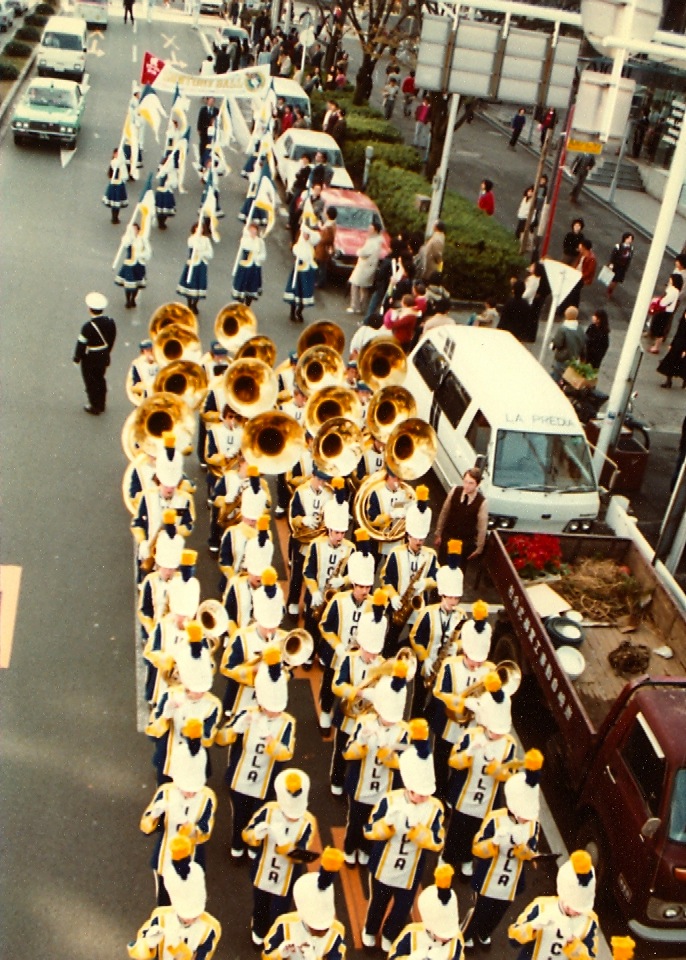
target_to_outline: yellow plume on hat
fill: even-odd
[[[337,476],[331,480],[331,485],[334,490],[342,489],[345,485],[345,481],[343,477]]]
[[[570,861],[576,874],[581,875],[588,874],[591,870],[593,865],[591,855],[585,850],[575,850],[570,857]]]
[[[627,936],[622,937],[614,935],[611,939],[611,944],[613,955],[613,960],[632,960],[634,954],[635,942],[631,937]]]
[[[299,774],[295,772],[290,772],[285,779],[285,785],[288,792],[294,794],[302,789],[302,780]]]
[[[173,860],[178,860],[190,857],[193,848],[192,843],[188,836],[181,834],[177,834],[172,840],[170,844],[170,853]]]
[[[396,659],[396,661],[393,666],[392,676],[406,679],[408,672],[408,664],[407,660]]]
[[[409,721],[411,740],[427,740],[429,736],[429,729],[427,721],[422,718],[414,718]]]
[[[488,617],[489,611],[488,604],[482,600],[476,600],[472,606],[472,615],[475,620],[484,620]]]
[[[543,755],[538,749],[531,749],[525,754],[524,763],[524,768],[528,770],[539,770],[543,767],[544,759]],[[577,851],[580,855],[589,856],[585,851]],[[587,872],[586,869],[580,872]]]
[[[269,529],[270,519],[269,514],[263,514],[257,521],[256,527],[258,531],[266,531]]]
[[[366,541],[370,539],[368,532],[362,528],[357,528],[354,532],[356,542],[360,543]]]
[[[261,577],[262,585],[265,586],[274,586],[277,582],[277,572],[273,567],[269,566],[263,570]]]
[[[168,431],[163,434],[163,444],[166,449],[174,449],[176,442],[176,437],[174,431]]]
[[[189,549],[183,549],[181,557],[181,565],[186,566],[192,566],[196,564],[197,558],[197,551]]]
[[[436,886],[443,889],[447,889],[450,888],[454,874],[454,870],[452,866],[448,864],[442,864],[435,869],[434,874],[434,881]]]
[[[263,653],[263,662],[268,666],[275,665],[281,661],[281,649],[275,645],[265,649]]]
[[[186,626],[189,642],[197,642],[201,640],[203,635],[202,624],[197,621],[189,621]]]
[[[380,587],[377,587],[373,595],[372,600],[373,605],[378,606],[386,606],[388,601],[388,596],[384,589]]]
[[[259,470],[257,466],[253,464],[248,465],[247,476],[250,477],[259,477]]]
[[[448,541],[447,546],[448,554],[452,554],[461,555],[462,551],[462,541],[458,539],[452,539]]]
[[[494,693],[498,691],[502,688],[502,682],[497,672],[493,671],[489,671],[485,676],[482,681],[486,690],[491,693]]]
[[[202,735],[203,728],[202,727],[202,722],[197,718],[189,718],[182,729],[182,735],[190,739],[199,739]]]
[[[425,485],[421,485],[416,488],[415,492],[418,501],[424,501],[428,500],[429,496],[429,488]]]
[[[322,869],[331,872],[339,872],[344,862],[344,852],[334,847],[326,847],[322,853],[321,864]]]
[[[177,515],[176,510],[172,508],[168,508],[163,511],[162,517],[164,525],[175,523]]]

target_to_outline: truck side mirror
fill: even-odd
[[[661,826],[661,819],[657,817],[651,817],[646,821],[641,829],[640,833],[643,838],[653,838]]]

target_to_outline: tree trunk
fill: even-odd
[[[439,92],[433,92],[431,96],[431,133],[430,148],[425,171],[427,179],[431,181],[440,165],[444,143],[447,131],[448,111],[449,99]]]
[[[362,63],[356,75],[356,85],[353,99],[353,103],[359,106],[368,102],[373,88],[373,73],[377,61],[370,54],[364,53]]]

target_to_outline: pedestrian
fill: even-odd
[[[669,333],[673,317],[678,305],[681,292],[683,288],[683,277],[679,274],[673,273],[668,280],[664,295],[654,298],[650,305],[649,312],[651,317],[650,321],[649,334],[653,339],[653,345],[648,349],[650,353],[657,354]]]
[[[530,212],[535,202],[535,192],[533,183],[524,189],[517,213],[517,222],[515,230],[515,236],[518,240],[523,232]],[[530,230],[533,226],[533,216],[530,222]]]
[[[557,121],[557,114],[555,109],[551,108],[544,113],[542,121],[539,126],[541,150],[543,148],[548,131],[549,130],[553,131]]]
[[[590,288],[595,278],[597,266],[597,260],[592,249],[593,245],[590,239],[583,237],[579,240],[577,256],[572,266],[581,273],[581,279],[558,309],[558,312],[567,305],[579,306],[581,295],[584,288]]]
[[[679,445],[670,484],[670,492],[673,492],[679,478],[686,456],[686,415],[682,422],[681,433]]]
[[[525,291],[524,298],[531,306],[533,319],[538,322],[542,306],[550,292],[550,289],[543,264],[539,261],[535,261],[529,265],[527,272],[528,274],[525,283]]]
[[[266,246],[259,232],[259,226],[255,221],[251,221],[243,228],[232,279],[232,295],[235,300],[244,303],[248,306],[262,294],[262,266],[266,259]]]
[[[199,140],[200,163],[204,165],[204,156],[212,138],[210,130],[214,128],[214,124],[219,113],[219,109],[215,104],[215,98],[212,96],[208,96],[199,111],[197,121],[197,129]]]
[[[133,9],[135,0],[123,0],[124,12],[124,24],[127,24],[127,19],[130,17],[132,25],[134,24],[134,16]]]
[[[554,361],[550,374],[557,384],[561,382],[563,372],[572,361],[581,359],[585,346],[585,338],[578,321],[578,310],[576,306],[570,305],[565,309],[563,322],[556,331],[550,346],[553,351]]]
[[[314,254],[315,248],[321,238],[318,232],[306,226],[301,226],[298,238],[292,248],[294,263],[287,279],[283,300],[290,303],[290,322],[304,323],[303,308],[314,305],[314,290],[318,270]]]
[[[663,388],[668,389],[672,387],[673,377],[680,377],[682,381],[682,389],[686,389],[686,311],[681,316],[678,326],[667,353],[658,366],[657,371],[666,377],[665,382],[659,385]]]
[[[583,218],[575,218],[570,225],[570,230],[564,235],[562,246],[562,262],[570,266],[574,263],[577,258],[579,249],[579,244],[583,238],[583,231],[585,224]]]
[[[537,329],[537,325],[533,316],[531,304],[525,299],[526,286],[524,281],[516,280],[512,285],[512,294],[504,304],[500,313],[500,319],[498,323],[498,329],[510,332],[520,343],[535,342]]]
[[[579,204],[579,198],[586,180],[592,170],[595,166],[595,160],[593,156],[589,154],[583,154],[575,160],[571,170],[575,178],[573,186],[570,195],[570,199],[573,204]]]
[[[419,103],[415,111],[415,124],[413,141],[413,145],[419,149],[424,149],[428,148],[431,117],[431,107],[429,94],[425,93],[420,104]]]
[[[610,300],[617,285],[623,283],[626,273],[634,254],[634,235],[630,232],[626,232],[622,234],[620,242],[615,245],[610,255],[609,266],[613,272],[613,278],[607,288],[607,294]]]
[[[114,282],[125,289],[126,309],[135,308],[138,291],[146,286],[146,265],[152,254],[150,243],[141,233],[139,224],[133,223],[127,229],[124,239],[125,249],[124,260]]]
[[[514,150],[522,132],[526,122],[526,111],[524,107],[521,107],[513,117],[510,124],[513,131],[508,145],[510,149]]]
[[[495,199],[493,191],[493,182],[488,179],[484,179],[481,183],[479,196],[477,202],[478,208],[483,211],[489,216],[493,216],[495,209]]]
[[[418,319],[418,315],[415,305],[415,297],[411,294],[405,294],[402,298],[400,308],[389,308],[384,315],[384,328],[392,334],[394,340],[402,347],[405,352],[409,353],[413,344]]]
[[[108,302],[105,296],[97,292],[90,292],[84,300],[91,316],[83,325],[76,343],[73,362],[81,365],[81,372],[89,404],[84,407],[85,412],[96,416],[105,412],[107,391],[106,372],[116,337],[116,323],[112,318],[104,314]]]
[[[415,80],[416,71],[414,69],[409,71],[408,76],[402,81],[401,88],[403,95],[403,114],[405,118],[409,118],[412,113],[412,104],[418,92]]]
[[[391,75],[382,89],[382,98],[383,116],[389,122],[393,114],[397,96],[399,89],[398,82],[395,75]]]
[[[647,132],[650,125],[649,110],[647,107],[643,109],[641,116],[636,123],[634,129],[632,145],[632,158],[639,159]]]
[[[319,232],[320,239],[315,248],[315,257],[318,271],[316,285],[319,289],[325,287],[328,279],[329,268],[335,251],[335,246],[337,211],[336,207],[330,206],[326,209],[325,219]]]
[[[240,11],[240,4],[239,0],[232,0],[229,10],[229,16],[234,25],[238,22]]]
[[[420,275],[422,280],[428,284],[440,282],[443,266],[443,262],[446,238],[446,226],[442,220],[438,220],[434,223],[431,235],[422,247],[419,253],[419,258],[421,265]]]
[[[188,240],[188,255],[176,291],[187,299],[188,306],[194,313],[198,314],[198,301],[207,297],[208,273],[208,262],[213,258],[213,250],[211,236],[211,226],[209,218],[205,217],[192,226]]]
[[[345,141],[347,134],[347,125],[346,112],[344,108],[339,107],[331,129],[331,135],[341,149],[344,147]]]
[[[127,190],[125,181],[128,177],[128,169],[125,158],[119,148],[114,148],[108,171],[109,182],[102,200],[103,204],[110,208],[112,224],[119,224],[120,210],[128,206]]]
[[[609,347],[609,325],[607,312],[600,307],[593,313],[591,322],[585,332],[585,343],[583,353],[583,360],[597,370],[598,370]]]
[[[350,277],[350,304],[346,309],[346,313],[364,314],[369,296],[369,292],[373,285],[375,274],[381,258],[381,248],[382,244],[381,225],[378,220],[372,219],[368,229],[368,235],[364,243],[357,252],[357,260]]]
[[[463,571],[468,562],[475,559],[483,553],[488,525],[488,502],[479,489],[482,478],[482,470],[476,466],[466,470],[461,485],[453,487],[445,500],[439,516],[434,539],[434,546],[438,553],[438,561],[442,566],[449,562],[448,541],[459,540],[462,544],[459,564]]]

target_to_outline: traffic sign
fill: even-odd
[[[594,140],[581,140],[570,136],[567,141],[567,152],[577,152],[587,154],[598,154],[602,153],[603,145],[600,141]]]

